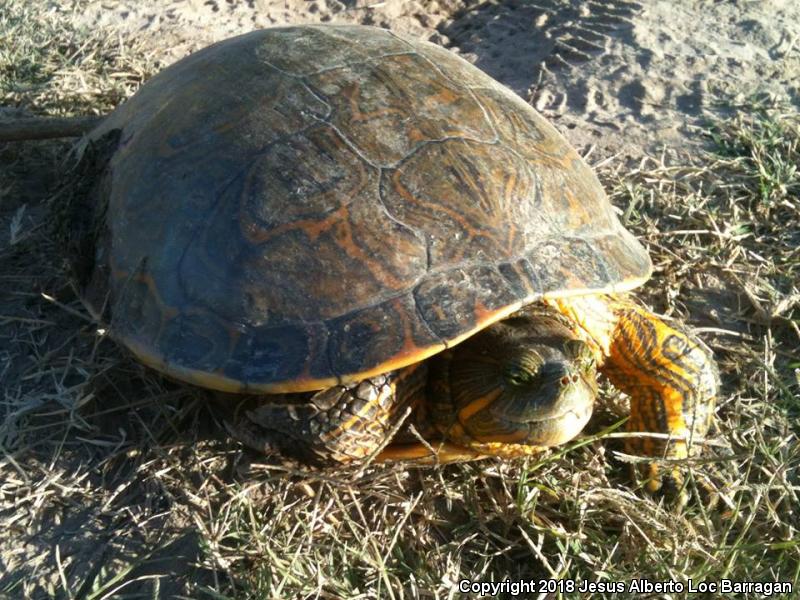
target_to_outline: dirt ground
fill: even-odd
[[[372,24],[445,46],[471,61],[539,109],[596,168],[625,222],[649,247],[657,272],[641,294],[655,309],[691,325],[717,354],[723,382],[709,470],[717,508],[694,502],[680,515],[631,487],[613,441],[594,439],[618,422],[623,399],[611,392],[583,441],[566,451],[518,464],[490,462],[428,470],[372,468],[365,473],[299,474],[261,461],[228,439],[204,393],[167,381],[137,363],[97,331],[65,277],[63,254],[49,229],[71,140],[0,144],[0,555],[0,598],[205,597],[214,598],[351,597],[449,598],[459,580],[557,578],[621,580],[642,573],[651,579],[722,578],[800,582],[798,417],[800,413],[800,200],[797,115],[800,104],[800,4],[794,0],[748,1],[478,0],[148,0],[144,1],[10,0],[0,19],[0,120],[35,114],[104,114],[154,72],[209,43],[257,28],[286,24],[327,22]]]
[[[639,3],[622,0],[587,2],[561,0],[488,2],[448,0],[393,0],[246,2],[188,0],[174,2],[152,1],[144,2],[96,2],[89,5],[78,20],[89,27],[114,28],[144,38],[166,64],[212,42],[256,28],[293,23],[357,23],[389,28],[399,33],[438,43],[460,54],[531,102],[579,147],[596,146],[602,157],[621,152],[628,156],[684,147],[698,142],[697,128],[715,111],[724,111],[732,99],[741,101],[755,95],[771,94],[796,104],[800,102],[798,40],[800,33],[800,7],[792,0],[761,2],[652,1]]]

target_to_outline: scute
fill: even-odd
[[[186,381],[229,391],[298,391],[318,389],[408,365],[442,350],[537,298],[627,290],[648,278],[651,267],[647,253],[619,222],[596,177],[556,130],[516,95],[462,59],[431,44],[403,39],[384,30],[358,26],[299,26],[256,31],[215,44],[184,59],[154,77],[89,135],[92,141],[119,129],[120,141],[97,192],[107,195],[106,234],[95,258],[100,266],[83,296],[98,315],[106,302],[111,334],[149,364]]]

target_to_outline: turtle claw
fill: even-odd
[[[684,475],[680,468],[676,466],[667,469],[661,468],[657,463],[648,463],[640,466],[632,466],[633,477],[649,495],[656,499],[662,499],[669,505],[679,512],[689,503],[689,496]]]
[[[707,474],[696,470],[689,472],[685,464],[671,464],[665,467],[653,462],[637,466],[633,464],[631,469],[633,478],[653,499],[662,500],[675,511],[680,512],[690,504],[700,505],[707,510],[715,510],[720,500],[720,493],[713,484]]]
[[[253,422],[248,419],[243,419],[236,423],[225,420],[224,425],[229,435],[251,450],[267,456],[280,455],[280,449],[275,445],[273,441],[266,437]]]

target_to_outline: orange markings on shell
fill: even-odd
[[[123,142],[112,159],[107,187],[110,198],[107,295],[112,316],[111,334],[144,360],[174,377],[216,389],[270,393],[312,390],[376,375],[412,364],[462,340],[535,299],[633,288],[649,276],[650,265],[644,250],[622,229],[594,175],[553,127],[520,98],[462,59],[427,43],[401,39],[381,29],[347,26],[301,26],[258,31],[220,42],[170,66],[147,83],[89,136],[92,141],[117,128]],[[140,267],[141,303],[154,308],[136,318],[124,293],[128,274]],[[173,346],[201,341],[208,353]],[[549,247],[557,256],[540,256]]]

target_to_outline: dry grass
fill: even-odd
[[[635,170],[600,169],[629,227],[648,244],[658,271],[642,294],[656,309],[694,325],[718,356],[724,385],[709,463],[695,465],[695,478],[717,492],[715,508],[695,498],[680,514],[637,491],[628,480],[616,440],[593,435],[540,459],[511,464],[495,461],[428,469],[372,467],[356,479],[354,471],[306,475],[263,463],[228,440],[204,394],[166,381],[129,359],[89,322],[62,274],[62,256],[48,235],[46,201],[55,188],[65,144],[35,143],[0,146],[0,390],[0,598],[202,597],[219,598],[312,597],[453,597],[459,580],[566,578],[597,581],[738,579],[800,583],[800,448],[797,423],[800,412],[800,199],[800,120],[758,105],[738,108],[734,118],[717,123],[707,134],[715,151],[672,165],[646,157]],[[0,19],[0,35],[14,34],[15,45],[0,50],[0,88],[4,105],[57,114],[102,112],[132,90],[155,67],[151,59],[105,33],[70,28],[70,3],[41,5],[12,0]],[[588,430],[600,434],[619,422],[619,398],[611,393]]]
[[[0,46],[0,105],[4,108],[20,106],[33,112],[55,115],[68,114],[104,114],[134,92],[140,83],[157,69],[155,54],[146,50],[138,39],[110,29],[91,30],[75,24],[85,3],[78,0],[63,0],[56,2],[17,0],[4,0],[0,18],[0,29],[4,42]]]

